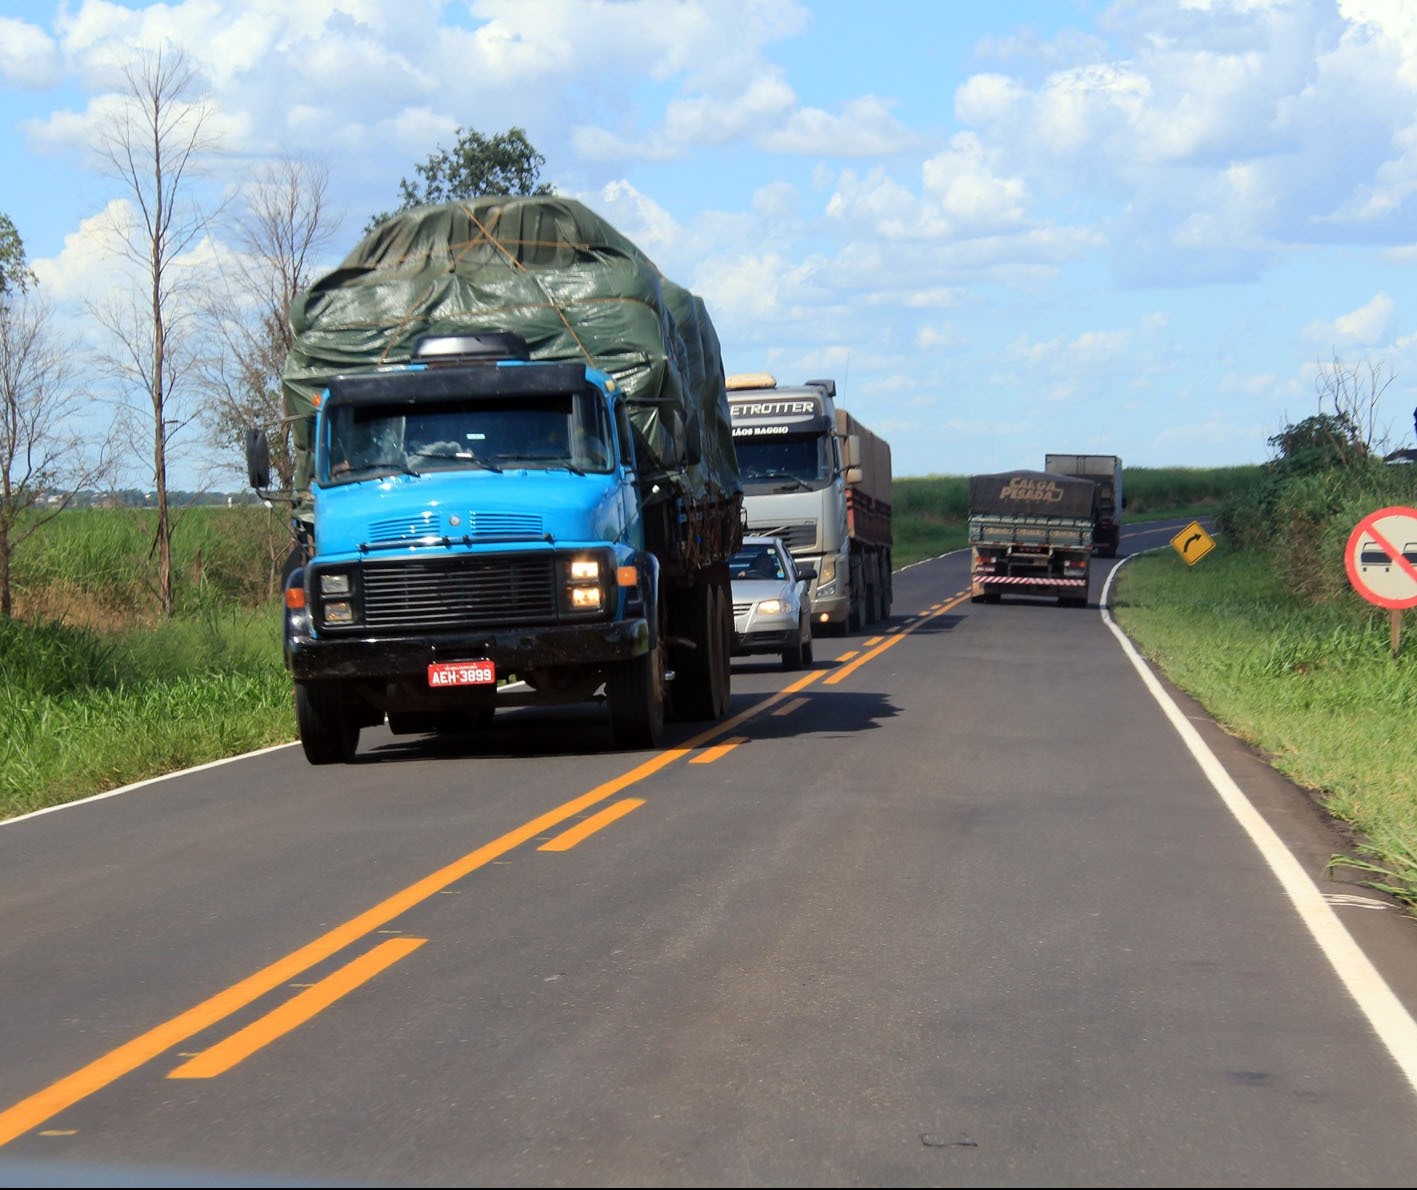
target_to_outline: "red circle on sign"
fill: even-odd
[[[1345,566],[1352,585],[1369,602],[1391,609],[1406,609],[1417,605],[1417,509],[1391,505],[1365,516],[1351,533],[1345,551]]]

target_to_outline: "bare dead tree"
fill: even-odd
[[[1395,375],[1384,361],[1365,360],[1357,365],[1347,365],[1334,353],[1330,365],[1319,363],[1315,383],[1320,410],[1327,404],[1337,416],[1350,422],[1355,430],[1355,436],[1368,453],[1379,453],[1388,441],[1389,431],[1377,427],[1378,410],[1382,396],[1395,380]]]
[[[272,466],[280,487],[290,488],[294,479],[294,461],[282,395],[282,373],[294,338],[289,314],[295,298],[310,285],[320,252],[328,245],[338,224],[327,209],[328,167],[283,157],[259,171],[245,195],[245,208],[236,218],[234,241],[239,253],[223,264],[224,282],[207,306],[203,318],[220,350],[204,362],[204,387],[209,403],[206,418],[213,445],[222,455],[239,459],[246,429],[264,428],[272,445]]]
[[[78,492],[106,480],[111,457],[106,436],[79,430],[75,422],[89,396],[71,385],[76,369],[74,353],[54,336],[52,306],[37,294],[0,299],[0,617],[13,616],[12,561],[20,547],[68,506]]]
[[[119,108],[99,133],[97,147],[108,172],[123,185],[128,202],[117,207],[113,230],[119,254],[134,267],[137,279],[129,292],[117,292],[93,309],[94,315],[110,332],[117,347],[104,358],[132,394],[145,397],[152,452],[152,478],[158,518],[154,547],[157,558],[157,598],[164,616],[173,611],[172,524],[167,480],[170,444],[194,418],[187,410],[188,379],[197,364],[190,324],[196,310],[194,270],[180,258],[198,244],[208,220],[191,195],[203,157],[216,146],[209,130],[211,111],[205,100],[193,97],[197,79],[182,50],[166,45],[140,51],[123,68],[124,87]]]

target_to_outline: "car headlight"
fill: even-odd
[[[760,613],[771,615],[780,614],[788,609],[785,601],[778,599],[766,599],[758,602],[757,609]]]

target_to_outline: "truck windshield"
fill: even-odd
[[[828,450],[829,440],[825,435],[786,435],[769,438],[735,436],[734,443],[745,493],[757,493],[821,488],[832,479],[832,471]]]
[[[443,400],[412,408],[407,402],[384,404],[335,404],[326,411],[320,474],[324,483],[354,482],[396,474],[419,475],[429,471],[467,469],[502,470],[513,468],[605,473],[611,470],[613,440],[604,404],[585,393],[556,393],[531,396],[469,398],[465,401]]]

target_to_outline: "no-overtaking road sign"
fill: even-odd
[[[1346,569],[1353,587],[1367,600],[1381,607],[1401,609],[1417,606],[1417,509],[1392,505],[1365,516],[1352,531],[1345,552]]]

